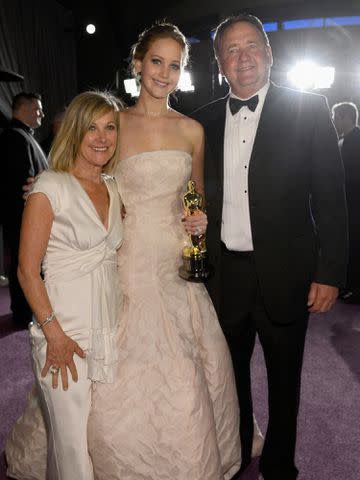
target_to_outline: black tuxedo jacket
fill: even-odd
[[[344,174],[335,131],[325,97],[296,91],[270,84],[259,122],[248,171],[248,190],[251,225],[258,279],[265,306],[273,322],[286,323],[292,322],[297,316],[306,314],[308,289],[312,281],[340,287],[345,284],[347,256],[347,220],[344,187]],[[206,285],[218,311],[221,272],[221,261],[220,248],[223,195],[223,147],[227,96],[198,109],[193,115],[204,127],[206,139],[205,186],[208,220],[207,244],[210,262],[214,264],[216,272]]]
[[[23,208],[24,204],[22,187],[26,182],[27,177],[35,176],[42,171],[47,168],[47,160],[45,155],[40,146],[31,133],[31,129],[18,120],[13,119],[9,127],[4,130],[0,136],[0,154],[1,176],[1,206],[0,204],[2,222],[8,227],[14,226],[17,230],[21,222]]]

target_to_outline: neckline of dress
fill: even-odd
[[[103,222],[97,209],[94,203],[77,177],[70,172],[66,172],[72,180],[78,187],[83,194],[83,196],[87,201],[87,202],[91,207],[97,219],[102,226],[106,233],[108,234],[110,230],[111,214],[112,202],[112,198],[108,183],[107,182],[107,174],[101,174],[103,182],[106,187],[108,194],[109,198],[109,202],[107,216],[107,227]]]
[[[121,160],[120,160],[119,164],[130,159],[132,159],[136,157],[142,156],[146,154],[158,154],[175,152],[180,153],[187,155],[190,159],[192,159],[192,155],[188,152],[184,150],[178,149],[160,149],[158,150],[152,150],[140,152],[136,154],[132,155]]]

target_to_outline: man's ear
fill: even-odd
[[[270,68],[273,64],[273,59],[272,50],[270,46],[266,46],[266,52],[268,59]]]

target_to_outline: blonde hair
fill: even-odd
[[[66,109],[49,154],[49,163],[52,170],[67,172],[73,167],[79,151],[82,141],[92,122],[98,118],[110,112],[114,112],[114,121],[119,131],[119,112],[123,105],[122,101],[108,91],[94,91],[86,91],[76,96],[71,102]],[[117,136],[116,147],[113,155],[107,164],[103,168],[104,173],[110,173],[114,168],[118,160],[118,150],[119,146],[118,141],[119,136]]]

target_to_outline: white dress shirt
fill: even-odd
[[[255,137],[264,102],[269,86],[269,81],[255,95],[259,95],[259,101],[254,113],[246,106],[242,107],[235,115],[231,114],[228,100],[226,108],[226,118],[224,140],[224,185],[221,239],[229,250],[242,251],[253,251],[253,246],[248,198],[248,170]],[[230,97],[238,98],[234,94],[230,92]]]

